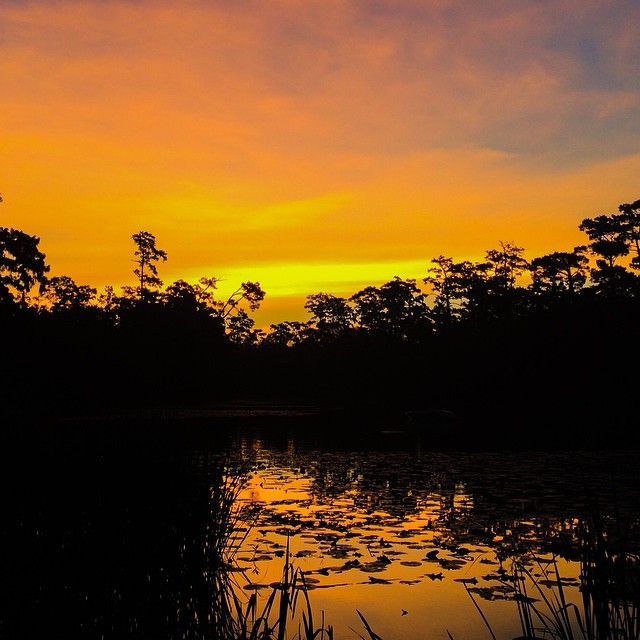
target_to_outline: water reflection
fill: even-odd
[[[427,632],[440,635],[459,620],[461,611],[467,618],[464,637],[483,637],[482,620],[476,615],[476,626],[467,624],[474,615],[469,598],[470,593],[487,604],[487,614],[504,637],[517,634],[518,608],[498,606],[499,601],[519,599],[514,587],[512,558],[521,559],[531,589],[563,587],[566,601],[579,604],[590,587],[578,579],[584,569],[586,532],[597,516],[605,537],[624,525],[627,549],[638,550],[638,486],[635,459],[629,455],[553,454],[455,454],[408,452],[343,452],[297,449],[292,441],[280,449],[246,441],[242,445],[255,456],[257,469],[241,499],[261,506],[260,526],[248,541],[249,552],[238,559],[255,575],[258,589],[270,583],[272,567],[278,565],[285,536],[290,536],[294,560],[306,572],[319,607],[335,610],[337,627],[346,629],[354,610],[370,602],[373,612],[389,611],[378,623],[378,632],[398,637],[398,623],[403,625],[402,637],[420,637]],[[396,614],[404,611],[424,620],[413,631]],[[556,567],[563,580],[549,580],[549,566]],[[410,613],[406,605],[418,592],[421,598]],[[638,594],[637,584],[629,593]]]
[[[611,611],[612,601],[623,612],[628,593],[638,593],[637,572],[620,569],[638,549],[640,496],[634,455],[492,454],[433,453],[416,446],[391,448],[309,446],[297,438],[250,437],[241,431],[234,441],[173,447],[160,444],[122,442],[113,447],[57,444],[46,450],[29,450],[7,462],[2,496],[7,517],[1,527],[6,551],[0,633],[2,637],[131,638],[233,638],[244,615],[253,607],[254,620],[282,582],[288,544],[292,565],[302,571],[316,613],[324,610],[338,637],[356,637],[349,627],[362,628],[354,611],[360,608],[383,638],[446,637],[447,628],[455,638],[485,638],[486,631],[469,594],[481,602],[498,638],[514,638],[522,632],[513,597],[511,557],[525,558],[525,569],[548,590],[554,581],[540,571],[555,555],[568,598],[583,606],[583,597],[590,594],[592,617],[613,628],[622,626],[622,614]],[[278,604],[281,588],[271,603]]]

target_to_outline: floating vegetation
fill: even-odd
[[[547,457],[526,464],[516,455],[495,465],[495,458],[486,455],[482,465],[473,462],[474,456],[455,459],[456,473],[467,481],[447,483],[446,474],[436,468],[453,466],[446,454],[427,454],[422,461],[403,457],[401,462],[382,465],[373,453],[344,459],[329,453],[297,454],[296,472],[280,472],[279,462],[269,450],[264,469],[272,478],[269,490],[262,488],[261,538],[257,538],[256,557],[273,556],[257,562],[264,574],[278,550],[272,542],[289,537],[292,557],[299,561],[310,590],[363,585],[386,586],[393,601],[401,605],[401,589],[437,589],[439,584],[449,580],[483,602],[512,601],[519,606],[538,606],[545,601],[538,594],[520,591],[524,582],[536,579],[541,589],[568,589],[573,600],[579,597],[576,559],[580,558],[580,512],[585,513],[586,501],[559,489],[565,480],[561,473],[554,479]],[[542,575],[538,564],[557,556],[576,573],[557,579]],[[269,491],[282,494],[289,483],[295,484],[296,498],[269,500]],[[530,577],[507,569],[512,559],[520,557]],[[605,482],[593,494],[607,493]],[[514,483],[513,468],[523,477]],[[545,475],[537,471],[544,460]],[[630,493],[632,506],[638,494]],[[339,573],[345,577],[338,583],[335,578]],[[282,522],[295,524],[283,528]],[[365,583],[358,577],[366,573]]]

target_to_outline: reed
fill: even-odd
[[[626,549],[627,537],[619,522],[613,527],[605,528],[600,518],[592,517],[581,530],[579,604],[572,602],[561,575],[555,555],[548,563],[535,558],[530,564],[525,558],[512,561],[511,579],[502,583],[511,587],[523,638],[529,639],[544,638],[548,640],[640,640],[640,558]],[[465,585],[466,590],[480,614],[494,640],[495,634],[471,590]]]
[[[206,567],[204,574],[206,590],[205,599],[208,604],[199,625],[201,637],[219,640],[286,640],[289,628],[297,626],[294,637],[300,640],[333,640],[334,634],[333,628],[325,623],[322,611],[319,626],[311,604],[303,572],[292,565],[288,538],[281,581],[274,586],[261,603],[256,590],[247,597],[241,581],[250,584],[236,561],[236,557],[248,535],[257,514],[240,505],[238,498],[247,480],[249,466],[246,462],[226,462],[217,468],[210,486],[210,515],[204,544]]]
[[[333,628],[325,623],[324,612],[321,613],[320,624],[316,625],[314,612],[309,597],[303,572],[291,565],[288,543],[281,582],[273,586],[263,603],[259,604],[257,592],[253,592],[246,602],[242,598],[242,590],[237,583],[229,578],[229,572],[226,580],[217,582],[217,587],[222,590],[218,595],[217,602],[218,606],[222,605],[218,612],[220,622],[217,626],[215,637],[221,640],[287,640],[290,627],[294,627],[294,638],[301,640],[333,640],[334,636]]]

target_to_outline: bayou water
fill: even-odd
[[[206,554],[202,553],[211,528],[210,487],[229,473],[243,473],[242,488],[233,507],[236,528],[227,557],[239,599],[266,598],[280,579],[286,559],[302,573],[315,615],[333,626],[336,638],[356,638],[365,633],[356,611],[360,611],[382,638],[490,638],[480,607],[497,638],[514,638],[522,633],[510,583],[513,559],[523,559],[538,588],[552,594],[560,578],[567,598],[580,606],[581,536],[594,518],[626,528],[629,545],[635,545],[640,517],[640,495],[636,452],[516,452],[464,448],[441,450],[435,437],[393,425],[335,429],[297,410],[265,411],[205,411],[186,420],[177,413],[161,418],[80,419],[19,440],[5,458],[3,492],[6,517],[2,530],[6,551],[2,629],[6,637],[30,637],[39,632],[52,637],[121,638],[206,638],[199,617],[207,609]]]

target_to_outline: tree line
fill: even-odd
[[[161,265],[169,258],[152,233],[144,230],[132,235],[135,286],[95,288],[66,276],[52,276],[38,237],[16,229],[0,227],[0,384],[5,404],[103,405],[215,401],[229,398],[300,399],[343,404],[445,407],[492,422],[500,412],[506,422],[514,416],[531,421],[552,415],[568,421],[578,409],[582,421],[608,420],[614,413],[620,426],[636,421],[640,406],[634,386],[640,331],[640,200],[620,205],[617,212],[583,219],[578,228],[585,233],[584,245],[527,260],[523,248],[507,241],[486,252],[483,261],[458,261],[443,254],[432,259],[422,280],[396,277],[379,286],[368,286],[349,297],[320,292],[306,298],[308,320],[273,323],[266,331],[256,326],[252,316],[267,295],[258,282],[242,281],[230,296],[219,296],[219,278],[210,275],[193,284],[180,279],[165,286],[161,279]]]
[[[78,284],[67,275],[48,277],[50,268],[39,248],[40,238],[16,229],[0,227],[0,308],[5,314],[18,308],[31,310],[42,315],[98,313],[117,325],[128,315],[151,311],[205,318],[232,343],[292,346],[305,341],[323,342],[341,337],[350,332],[363,332],[381,338],[413,342],[461,323],[480,323],[526,315],[537,310],[589,300],[636,299],[640,293],[640,200],[620,205],[617,213],[583,219],[578,228],[587,235],[584,245],[526,260],[523,248],[509,242],[500,242],[498,247],[487,251],[482,262],[460,261],[443,255],[433,258],[423,281],[396,277],[381,286],[368,286],[348,298],[326,293],[315,293],[308,296],[304,306],[310,316],[308,322],[288,321],[272,324],[267,332],[256,328],[250,314],[258,309],[266,294],[258,282],[244,282],[225,300],[216,299],[218,277],[202,277],[195,285],[180,279],[164,287],[158,271],[158,264],[167,260],[167,253],[157,246],[155,236],[146,230],[133,234],[136,286],[123,286],[119,294],[109,285],[100,293],[90,285]],[[528,283],[522,284],[524,274],[529,274]]]

